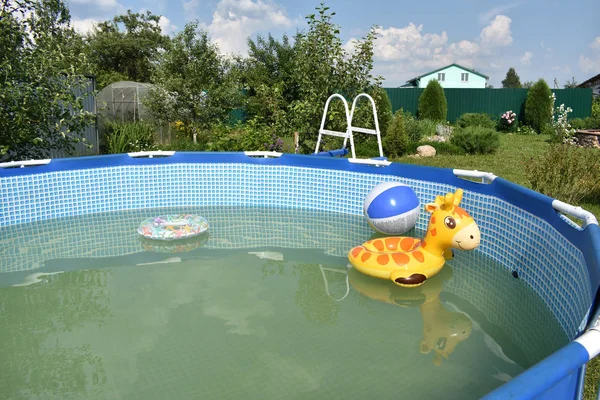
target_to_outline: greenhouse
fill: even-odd
[[[98,117],[100,121],[115,121],[124,122],[142,120],[151,118],[149,112],[141,100],[148,94],[148,92],[154,85],[148,83],[144,83],[129,81],[120,81],[111,84],[102,89],[97,96]]]

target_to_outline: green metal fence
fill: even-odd
[[[501,114],[509,110],[516,112],[518,120],[523,120],[525,103],[527,97],[528,89],[444,89],[448,108],[448,121],[455,122],[463,113],[488,113],[495,119],[499,119]],[[585,118],[591,116],[592,88],[577,88],[573,89],[551,89],[556,95],[555,107],[564,103],[566,107],[570,107],[574,110],[569,115],[569,119],[578,118]],[[417,113],[419,98],[424,89],[416,88],[385,88],[392,105],[392,112],[402,108],[416,115]]]

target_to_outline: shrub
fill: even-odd
[[[371,94],[376,104],[380,131],[384,134],[387,130],[391,122],[393,117],[391,101],[390,100],[386,90],[378,86]]]
[[[540,79],[529,89],[525,105],[525,120],[526,124],[532,127],[537,132],[542,132],[543,127],[551,121],[553,110],[552,93],[545,80]]]
[[[419,98],[418,113],[419,119],[429,119],[437,122],[441,121],[445,122],[447,118],[447,101],[443,89],[437,80],[433,79],[428,82],[427,86]]]
[[[583,148],[566,144],[556,144],[551,146],[547,152],[536,158],[530,158],[527,162],[526,175],[531,184],[532,189],[549,196],[571,204],[577,204],[583,199],[598,193],[600,189],[600,181],[597,176],[600,165],[600,153],[597,149]]]
[[[498,122],[497,127],[498,131],[505,132],[513,132],[519,123],[516,120],[516,114],[511,109],[502,114]]]
[[[407,153],[412,154],[416,154],[418,146],[426,145],[430,145],[436,149],[436,155],[444,154],[447,155],[463,155],[467,152],[462,148],[448,142],[423,141],[418,143],[410,143],[407,148]]]
[[[199,142],[195,143],[191,140],[187,138],[178,138],[171,142],[172,143],[164,144],[159,146],[160,150],[169,151],[206,151],[206,142]]]
[[[119,122],[107,122],[104,126],[104,131],[102,139],[101,148],[105,153],[114,154],[152,150],[158,149],[155,143],[155,129],[153,125],[144,121],[136,121],[123,123]]]
[[[406,153],[409,141],[407,133],[404,124],[404,117],[403,110],[399,108],[394,115],[390,125],[383,140],[384,153],[389,157],[397,157]]]
[[[600,116],[596,117],[587,117],[583,119],[579,118],[572,119],[570,122],[572,128],[577,130],[592,129],[600,129]]]
[[[525,125],[517,127],[515,133],[521,135],[533,135],[537,134],[532,128],[526,125]]]
[[[437,122],[427,119],[419,120],[411,116],[410,117],[410,113],[406,112],[404,114],[404,122],[406,131],[408,136],[409,142],[418,142],[425,137],[432,136],[436,134]]]
[[[282,151],[283,147],[283,141],[273,133],[273,129],[270,125],[259,123],[256,119],[252,119],[243,124],[238,124],[233,127],[222,125],[214,126],[210,141],[207,145],[208,151],[258,151],[262,150],[271,151]]]
[[[456,130],[451,137],[450,143],[461,148],[468,154],[487,154],[494,153],[500,145],[500,141],[499,134],[494,129],[479,127],[469,127]]]
[[[456,122],[456,126],[460,128],[464,128],[474,126],[489,128],[495,128],[496,124],[492,119],[489,114],[485,113],[464,113]]]
[[[555,120],[553,111],[552,124],[554,130],[554,134],[563,142],[569,144],[575,144],[574,140],[575,130],[571,126],[568,120],[568,113],[572,112],[572,109],[569,107],[564,108],[564,104],[562,104],[556,108],[556,112],[557,116]],[[553,101],[552,103],[554,106],[554,101],[555,97],[553,93],[552,97]]]

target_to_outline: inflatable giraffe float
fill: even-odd
[[[352,248],[348,254],[349,261],[359,272],[382,279],[390,279],[399,286],[416,287],[421,285],[440,271],[447,260],[453,257],[452,249],[471,250],[475,249],[480,243],[480,231],[474,220],[463,208],[459,207],[463,194],[462,189],[457,189],[455,193],[448,193],[444,196],[437,196],[434,202],[425,205],[425,210],[431,214],[427,231],[425,237],[421,240],[410,237],[394,236],[369,240],[362,245]]]
[[[440,296],[444,289],[445,283],[452,279],[453,274],[450,266],[441,270],[439,274],[429,280],[428,284],[416,289],[407,289],[399,287],[391,282],[377,279],[363,274],[350,267],[348,271],[349,284],[358,292],[372,299],[385,303],[407,308],[418,308],[423,321],[422,339],[419,346],[421,354],[427,354],[433,352],[433,365],[441,365],[444,359],[448,359],[459,344],[469,338],[472,331],[472,321],[463,313],[449,310],[443,305]]]

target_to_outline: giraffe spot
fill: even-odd
[[[359,255],[363,248],[362,246],[358,246],[354,248],[353,248],[351,252],[352,257],[355,258]]]
[[[401,249],[405,251],[410,251],[412,248],[415,240],[413,238],[407,237],[409,238],[404,238],[400,243]]]
[[[418,285],[422,283],[427,279],[424,275],[420,274],[413,274],[409,277],[405,278],[397,278],[395,281],[401,284],[408,285]]]
[[[371,253],[367,252],[366,252],[362,255],[361,260],[362,262],[366,262],[371,256]]]
[[[431,219],[431,224],[435,224],[435,216],[432,216]]]
[[[387,249],[392,251],[397,250],[399,241],[400,241],[400,238],[396,237],[393,237],[385,239],[385,241]]]
[[[384,249],[384,244],[382,240],[376,240],[375,242],[374,240],[373,246],[379,251],[383,251]]]
[[[382,265],[386,265],[389,261],[389,256],[386,254],[385,254],[377,257],[377,260],[378,264]]]
[[[437,231],[436,228],[433,228],[431,231],[432,236],[435,237],[437,235]]]
[[[421,247],[424,248],[426,247],[427,243],[423,240],[421,243]]]
[[[419,251],[416,251],[412,253],[414,258],[419,262],[422,263],[424,262],[424,257],[423,253]]]
[[[394,253],[393,252],[392,257],[394,261],[398,266],[402,266],[408,264],[410,260],[409,256],[403,253]]]

